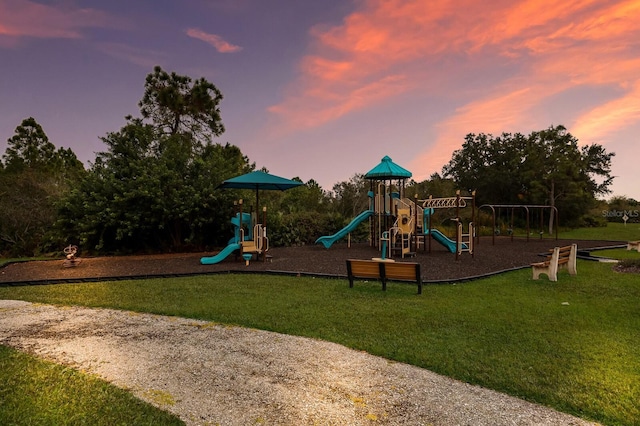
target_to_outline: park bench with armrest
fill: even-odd
[[[350,287],[353,287],[354,279],[358,278],[363,279],[376,279],[382,281],[382,290],[386,291],[386,284],[388,280],[414,282],[418,285],[418,294],[422,294],[422,282],[420,268],[420,264],[412,262],[389,262],[372,260],[354,259],[346,259],[347,273]]]
[[[547,260],[531,264],[533,271],[533,279],[535,280],[539,279],[540,274],[546,274],[550,281],[557,281],[557,273],[560,268],[567,268],[570,275],[577,275],[576,263],[577,247],[576,243],[569,246],[557,247],[549,251],[552,253],[547,256]]]

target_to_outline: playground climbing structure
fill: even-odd
[[[370,181],[370,207],[355,218],[345,227],[333,235],[324,236],[317,239],[315,243],[321,243],[327,248],[337,241],[346,237],[366,220],[369,219],[369,240],[371,245],[380,250],[382,260],[396,256],[403,257],[414,256],[419,248],[431,250],[431,238],[444,246],[457,257],[464,252],[473,253],[475,233],[473,223],[475,219],[475,194],[469,197],[461,196],[459,190],[455,197],[419,200],[417,194],[413,199],[406,196],[405,182],[413,175],[409,171],[394,163],[389,156],[385,156],[378,165],[363,176]],[[438,230],[432,227],[431,219],[435,209],[452,209],[455,208],[456,234],[455,239],[451,239]],[[472,207],[472,220],[467,226],[466,234],[460,214],[460,209],[465,208],[470,200]]]
[[[263,207],[262,216],[262,221],[258,222],[259,218],[257,213],[255,214],[247,213],[242,211],[243,201],[242,199],[235,204],[239,207],[239,211],[235,216],[231,218],[231,222],[234,227],[234,235],[223,250],[214,256],[201,258],[201,264],[205,265],[218,263],[225,259],[230,255],[235,253],[243,258],[248,266],[249,260],[255,255],[258,259],[261,255],[264,261],[266,259],[269,248],[269,240],[267,236],[266,217],[266,207]]]

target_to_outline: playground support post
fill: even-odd
[[[266,225],[266,217],[267,207],[265,206],[262,211],[263,213],[262,227],[263,227],[262,237],[262,241],[261,245],[262,249],[262,254],[263,262],[266,262],[266,249],[268,242],[267,244]]]
[[[456,230],[456,235],[455,242],[456,240],[455,260],[458,261],[460,253],[460,248],[462,236],[461,237],[462,230],[460,217],[459,213],[460,207],[460,190],[456,190],[456,219],[455,219],[457,223],[455,228]]]
[[[417,253],[418,249],[418,236],[417,232],[418,228],[418,194],[416,193],[414,197],[414,228],[413,226],[414,232],[414,252]],[[424,234],[424,230],[422,230],[423,235]]]
[[[475,236],[474,228],[475,218],[475,190],[471,192],[472,197],[461,197],[460,190],[456,190],[456,219],[457,224],[456,229],[456,251],[455,255],[457,261],[462,252],[463,240],[466,235],[468,239],[468,248],[464,251],[469,251],[472,257],[474,257],[474,252],[473,248]],[[464,234],[462,222],[459,211],[460,212],[461,202],[466,199],[472,200],[472,218],[469,224],[469,234]]]
[[[241,257],[244,254],[243,251],[244,233],[243,225],[242,221],[243,215],[243,199],[239,199],[238,201],[239,209],[239,231],[240,241],[238,242],[240,246],[240,253]]]

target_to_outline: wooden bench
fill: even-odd
[[[550,281],[557,281],[557,273],[560,268],[567,268],[570,275],[577,275],[576,263],[577,245],[573,243],[571,246],[559,247],[550,250],[551,254],[547,256],[547,260],[543,262],[539,262],[531,264],[533,271],[533,279],[535,280],[539,279],[540,274],[546,274]]]
[[[386,284],[388,280],[414,282],[418,284],[418,294],[422,294],[422,284],[420,267],[420,263],[406,262],[389,262],[372,260],[352,259],[346,260],[347,273],[350,288],[352,288],[354,283],[354,278],[369,279],[376,279],[382,281],[382,290],[386,292]]]
[[[627,244],[627,250],[634,250],[634,249],[639,252],[640,252],[640,240],[636,241],[629,241]]]

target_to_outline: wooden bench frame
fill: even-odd
[[[557,273],[559,269],[564,267],[568,269],[570,275],[574,276],[577,275],[576,263],[577,247],[576,243],[569,246],[557,247],[549,251],[552,253],[547,256],[547,260],[543,262],[539,262],[531,264],[533,272],[533,279],[535,280],[539,279],[540,274],[546,274],[549,280],[554,282],[557,281]]]
[[[639,252],[640,252],[640,240],[636,241],[631,241],[627,242],[627,250],[634,250],[634,249]]]
[[[375,279],[382,281],[382,290],[386,292],[386,284],[388,280],[414,282],[418,285],[418,294],[422,294],[422,283],[420,267],[420,263],[408,262],[389,262],[372,260],[354,259],[346,259],[347,274],[350,288],[352,288],[354,283],[354,278]]]

